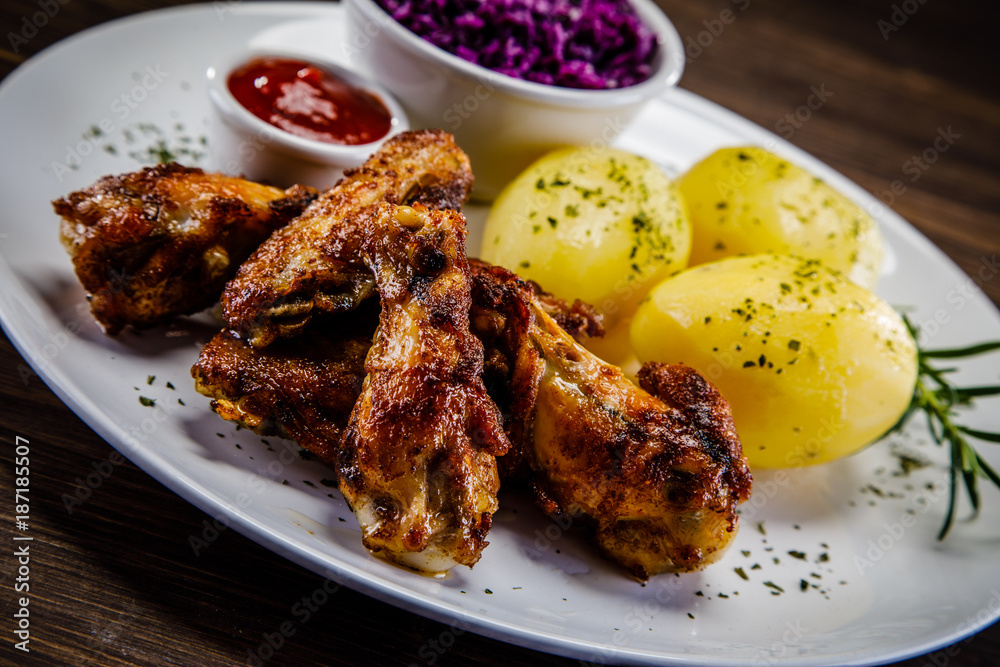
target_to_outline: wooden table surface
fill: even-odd
[[[906,188],[891,205],[974,277],[1000,253],[1000,93],[997,52],[976,9],[987,4],[969,1],[879,0],[659,0],[682,34],[695,45],[681,85],[783,135],[879,196],[899,180]],[[274,637],[296,602],[322,585],[323,580],[232,531],[224,531],[210,549],[195,559],[187,539],[207,517],[126,461],[74,513],[68,514],[60,497],[74,491],[76,478],[113,456],[113,449],[76,417],[36,376],[24,381],[17,369],[24,362],[5,337],[0,343],[2,433],[0,525],[5,536],[13,528],[13,444],[18,434],[32,442],[31,483],[34,544],[31,563],[31,654],[13,651],[12,618],[15,561],[7,540],[2,560],[2,665],[245,665],[269,634]],[[288,638],[268,663],[284,665],[403,664],[569,665],[576,662],[464,633],[344,589]],[[0,3],[0,76],[6,76],[26,58],[80,30],[123,16],[178,2],[151,3],[138,0],[25,0]],[[906,665],[1000,665],[1000,626],[994,625],[954,648],[900,663]],[[933,146],[940,132],[951,130],[958,138],[931,166],[914,171],[911,159]],[[1000,279],[981,282],[993,303],[1000,303]],[[817,90],[827,99],[811,111],[807,104]],[[37,12],[55,7],[55,15],[41,22]]]

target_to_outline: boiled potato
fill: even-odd
[[[595,305],[611,322],[633,310],[649,289],[663,278],[686,267],[692,236],[684,205],[673,182],[652,162],[621,150],[577,147],[560,149],[543,156],[508,185],[493,204],[484,231],[481,257],[540,283],[547,290],[568,300],[581,299]]]
[[[910,402],[916,380],[917,364],[915,344],[900,316],[874,293],[843,279],[817,261],[777,255],[761,255],[726,259],[692,268],[656,286],[636,312],[631,329],[632,344],[641,361],[685,362],[714,383],[731,404],[734,420],[752,467],[785,467],[819,463],[852,453],[880,437],[895,424]]]
[[[819,259],[857,284],[870,288],[876,284],[882,261],[883,241],[876,222],[858,206],[823,181],[801,168],[761,148],[741,147],[720,149],[695,165],[678,180],[679,187],[688,205],[693,229],[693,242],[690,264],[694,265],[737,255],[765,253],[792,254]]]

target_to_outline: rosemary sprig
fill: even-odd
[[[931,435],[937,444],[948,446],[950,451],[950,482],[948,511],[937,539],[943,541],[954,523],[959,484],[963,484],[976,515],[981,507],[979,479],[984,478],[1000,488],[1000,475],[989,465],[969,442],[970,438],[992,443],[1000,443],[1000,433],[977,430],[955,423],[956,407],[969,406],[975,398],[1000,395],[1000,385],[968,387],[954,387],[946,376],[956,368],[936,368],[929,363],[934,359],[956,359],[978,355],[1000,349],[1000,340],[962,348],[938,350],[924,350],[918,344],[918,374],[910,406],[890,432],[899,432],[914,414],[921,411],[925,414]],[[903,319],[913,339],[917,340],[918,331],[904,314]]]

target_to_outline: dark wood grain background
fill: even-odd
[[[127,462],[99,486],[85,505],[69,515],[59,497],[73,490],[77,476],[114,456],[113,450],[60,402],[37,377],[24,381],[16,369],[23,361],[5,337],[0,342],[0,404],[3,445],[0,466],[0,533],[5,534],[0,579],[0,665],[239,665],[288,619],[294,603],[321,587],[324,580],[228,530],[198,558],[193,557],[187,538],[207,517]],[[715,27],[717,35],[690,60],[681,85],[787,136],[782,120],[806,103],[813,86],[834,94],[789,138],[878,196],[888,191],[893,181],[905,179],[906,193],[896,196],[892,206],[973,276],[1000,251],[1000,62],[988,18],[991,2],[932,0],[659,0],[685,39]],[[569,665],[575,662],[464,633],[449,633],[448,627],[343,589],[283,643],[268,664],[293,665],[422,664]],[[78,31],[132,13],[183,2],[59,0],[59,11],[24,44],[10,40],[40,8],[39,0],[0,2],[0,78],[12,72],[25,58]],[[12,650],[13,562],[9,549],[13,518],[13,445],[16,434],[32,441],[32,651],[28,656]],[[991,666],[1000,664],[1000,626],[995,625],[951,649],[900,663],[909,667],[930,665]],[[915,181],[904,170],[907,161],[931,146],[940,129],[951,128],[961,138]],[[1000,279],[981,284],[994,303],[1000,303]],[[720,32],[716,20],[729,8],[737,18]],[[428,648],[435,639],[451,647],[442,654]]]

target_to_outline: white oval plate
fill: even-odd
[[[182,321],[168,329],[106,338],[95,325],[57,237],[58,222],[48,202],[107,174],[133,170],[163,142],[188,164],[213,165],[199,153],[209,108],[203,86],[204,69],[224,53],[254,43],[349,60],[351,46],[364,47],[364,37],[344,34],[341,9],[334,4],[219,3],[155,12],[101,26],[60,43],[19,68],[0,87],[1,222],[0,315],[10,338],[54,391],[98,433],[151,475],[208,513],[289,559],[368,594],[452,625],[522,645],[600,663],[719,665],[776,664],[876,664],[920,654],[956,641],[995,620],[1000,609],[1000,498],[994,488],[985,489],[985,510],[975,522],[959,522],[943,545],[934,540],[946,508],[946,456],[920,429],[835,464],[756,477],[753,500],[743,508],[743,529],[725,559],[701,574],[657,577],[642,586],[602,560],[570,529],[547,521],[522,498],[505,496],[482,561],[472,570],[459,568],[444,579],[425,578],[373,559],[362,548],[356,523],[338,494],[322,484],[333,473],[319,462],[302,460],[293,445],[276,440],[267,443],[220,420],[193,388],[188,369],[218,325],[205,315]],[[934,348],[1000,338],[999,314],[970,279],[914,229],[839,174],[752,123],[680,89],[653,103],[617,143],[678,172],[720,145],[763,144],[799,163],[876,212],[893,253],[878,291],[894,305],[909,308]],[[964,367],[959,379],[972,383],[996,382],[1000,360],[994,355]],[[998,403],[985,401],[966,417],[970,426],[1000,431]],[[899,449],[935,463],[900,476]],[[995,258],[984,258],[980,279],[996,274]],[[468,211],[473,232],[483,222],[483,209]],[[1000,468],[999,452],[983,447],[990,462]],[[156,400],[152,408],[140,404],[139,395]]]

